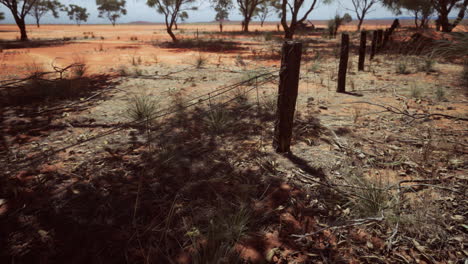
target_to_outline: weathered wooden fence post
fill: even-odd
[[[366,50],[367,33],[366,31],[362,31],[361,33],[360,40],[359,57],[358,70],[360,71],[364,71],[365,62]]]
[[[382,46],[382,47],[380,48],[385,49],[387,45],[387,43],[389,40],[390,34],[390,30],[388,29],[386,29],[384,34]]]
[[[290,148],[296,102],[298,93],[299,78],[302,49],[302,43],[294,41],[285,41],[282,48],[282,55],[280,73],[280,80],[279,85],[277,106],[275,127],[273,143],[273,146],[278,153],[285,153],[290,152]]]
[[[381,48],[382,48],[383,38],[383,30],[381,29],[380,28],[377,32],[377,53],[380,52]]]
[[[371,47],[370,59],[371,61],[374,57],[376,52],[376,47],[377,37],[378,39],[377,34],[378,34],[377,31],[373,31],[373,35]]]
[[[337,92],[343,93],[347,90],[345,88],[346,86],[346,77],[348,64],[349,50],[349,35],[345,33],[342,34],[341,48],[340,61],[339,65],[338,80]]]

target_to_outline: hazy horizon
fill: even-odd
[[[156,12],[156,10],[146,6],[146,1],[142,0],[129,0],[126,6],[128,13],[117,20],[118,25],[138,21],[142,21],[154,23],[164,23],[164,16]],[[326,20],[331,18],[337,13],[341,14],[348,13],[355,19],[355,14],[346,8],[351,8],[350,2],[346,1],[336,1],[331,5],[317,4],[316,9],[308,16],[309,20]],[[203,1],[198,4],[198,10],[194,11],[188,11],[189,17],[186,22],[189,23],[206,22],[210,22],[214,21],[215,13],[213,9],[207,1]],[[62,1],[62,3],[71,4],[71,3],[86,7],[90,16],[86,24],[110,24],[109,20],[102,18],[98,18],[98,11],[94,0],[87,1],[81,0],[74,1]],[[380,5],[376,5],[373,12],[369,13],[367,19],[375,19],[390,18],[397,17],[392,13]],[[49,14],[43,17],[40,24],[74,24],[68,18],[65,13],[61,12],[58,20]],[[0,24],[15,24],[14,20],[9,10],[0,3],[0,12],[5,12],[5,20],[0,21]],[[236,5],[236,7],[230,11],[229,21],[241,21],[242,17]],[[272,13],[265,21],[279,21],[277,13]],[[26,20],[28,24],[35,24],[34,17],[28,16]],[[253,21],[259,21],[255,17]],[[305,3],[311,2],[309,0]]]

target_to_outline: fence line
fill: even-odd
[[[277,77],[270,72],[258,75],[251,78],[216,90],[217,94],[211,96],[211,92],[189,100],[188,102],[198,99],[198,101],[187,105],[174,111],[171,106],[158,112],[160,113],[146,120],[127,122],[105,132],[92,137],[66,146],[55,150],[52,150],[47,153],[42,153],[22,160],[17,163],[22,163],[27,162],[26,166],[28,166],[47,159],[58,153],[73,147],[81,145],[118,132],[132,126],[142,125],[146,122],[151,121],[180,112],[188,108],[205,102],[228,92],[254,80],[258,80],[259,77],[267,77],[262,82],[258,83],[252,88],[243,93],[246,94],[258,88],[258,85],[264,84],[269,82]],[[205,111],[207,113],[223,106],[237,99],[243,95],[237,95],[227,101],[217,105]],[[173,130],[170,128],[157,136],[162,136]],[[206,96],[210,96],[208,98],[200,99]],[[161,113],[163,111],[170,111],[171,112]]]

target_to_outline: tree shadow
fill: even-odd
[[[70,39],[64,38],[66,39],[43,40],[32,40],[24,42],[25,41],[10,41],[0,40],[0,48],[5,50],[12,49],[25,49],[32,48],[47,47],[62,46],[67,45],[72,40]]]
[[[1,99],[0,100],[2,119],[0,126],[4,136],[8,135],[21,142],[23,135],[34,137],[37,136],[46,136],[46,131],[53,128],[52,121],[62,117],[65,112],[77,112],[85,110],[99,101],[109,97],[109,89],[118,83],[113,75],[93,75],[91,76],[67,79],[46,79],[34,78],[27,80],[16,86],[7,88],[0,90]]]
[[[310,220],[311,214],[303,212],[303,203],[296,206],[288,205],[291,198],[298,200],[305,199],[306,194],[298,189],[286,186],[275,167],[271,154],[263,151],[259,139],[260,133],[270,139],[271,131],[265,126],[272,121],[271,109],[258,109],[256,105],[240,100],[227,104],[214,104],[209,107],[199,107],[177,113],[171,118],[153,125],[150,136],[145,140],[134,139],[145,135],[146,129],[137,130],[130,134],[127,142],[123,141],[92,157],[86,157],[86,161],[68,170],[58,170],[49,165],[52,161],[37,168],[27,168],[15,176],[6,174],[1,177],[0,197],[5,197],[6,211],[0,211],[0,259],[6,263],[65,263],[167,263],[177,261],[193,252],[195,245],[193,241],[203,241],[214,223],[235,217],[241,208],[247,212],[244,239],[240,243],[264,254],[269,250],[263,230],[267,227],[280,228],[278,246],[301,250],[289,235],[293,232],[309,232],[317,227]],[[292,207],[289,213],[294,220],[284,221],[284,211],[276,209],[280,206]],[[291,158],[305,169],[305,164],[297,158]],[[332,255],[339,255],[332,249],[325,249]],[[234,222],[226,228],[238,228]],[[233,238],[221,237],[221,242]]]

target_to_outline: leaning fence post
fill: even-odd
[[[292,135],[293,123],[295,109],[298,92],[299,78],[302,49],[302,43],[293,41],[285,41],[282,48],[282,53],[280,73],[280,79],[278,93],[278,97],[276,115],[275,129],[274,133],[273,146],[278,153],[285,153],[290,152],[290,147]]]
[[[382,49],[385,49],[391,33],[390,34],[390,29],[386,29],[384,34],[382,46]]]
[[[337,92],[339,92],[343,93],[347,90],[345,89],[346,83],[346,77],[348,64],[349,50],[349,35],[345,33],[342,34],[341,49],[340,61],[339,65],[338,80]]]
[[[381,29],[380,28],[377,32],[377,52],[381,52],[380,51],[382,47],[383,41],[383,30]]]
[[[376,52],[376,47],[377,37],[378,39],[377,34],[378,34],[377,31],[373,31],[373,36],[372,40],[371,49],[370,59],[371,61],[374,57]]]
[[[365,62],[366,48],[367,33],[366,31],[362,31],[361,33],[360,40],[359,57],[358,70],[360,71],[364,71]]]

